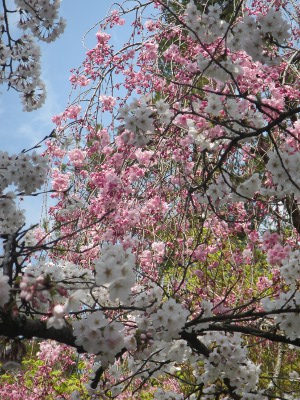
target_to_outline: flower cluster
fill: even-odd
[[[300,264],[299,260],[300,252],[299,250],[293,250],[295,251],[290,251],[284,258],[282,262],[282,265],[280,269],[281,276],[282,276],[287,284],[294,285],[300,278]]]
[[[76,167],[81,167],[84,162],[84,160],[86,156],[86,152],[80,149],[74,149],[70,151],[69,150],[68,155],[70,162]]]
[[[46,95],[45,86],[40,77],[41,73],[40,64],[40,48],[36,43],[36,39],[46,42],[52,42],[63,33],[65,26],[65,21],[58,16],[60,4],[60,0],[50,1],[33,0],[28,1],[22,0],[15,0],[16,12],[19,16],[18,26],[24,33],[16,40],[12,39],[11,32],[9,28],[10,14],[5,7],[4,11],[5,15],[1,18],[2,22],[2,32],[0,45],[1,51],[1,63],[4,67],[0,75],[0,83],[6,83],[19,92],[25,111],[31,111],[41,107],[45,101]],[[5,37],[7,37],[7,42],[5,43]],[[30,30],[30,34],[26,33]]]
[[[18,209],[15,200],[17,194],[28,195],[32,194],[44,184],[46,176],[48,159],[38,155],[34,152],[31,154],[21,153],[17,155],[10,155],[5,152],[0,152],[0,175],[1,179],[0,186],[0,230],[2,234],[15,233],[24,223],[25,219],[23,213],[23,211]],[[13,185],[17,188],[18,194],[8,190]]]
[[[217,381],[220,376],[229,379],[235,389],[234,392],[240,396],[247,396],[247,394],[256,391],[260,371],[260,367],[256,365],[247,358],[247,347],[242,345],[243,341],[241,334],[237,333],[230,335],[225,335],[221,332],[210,332],[204,338],[204,343],[209,344],[214,344],[213,349],[205,363],[205,373],[201,375],[200,381],[206,386],[204,391],[209,394],[211,390],[213,394],[215,386],[212,382]],[[256,398],[254,395],[253,399],[264,399],[265,397],[261,394],[259,397],[258,393]]]
[[[32,307],[42,312],[47,312],[52,306],[53,319],[47,324],[51,327],[55,321],[59,327],[64,325],[63,319],[64,315],[72,311],[78,311],[81,305],[81,301],[86,300],[86,295],[78,289],[85,287],[89,287],[89,283],[93,281],[92,271],[83,269],[70,262],[65,261],[61,261],[54,263],[41,260],[37,263],[27,265],[23,270],[24,273],[21,280],[20,285],[21,290],[20,297],[31,304]],[[58,308],[54,307],[59,305],[64,307]]]
[[[118,300],[124,303],[128,300],[131,288],[132,288],[135,282],[134,268],[136,261],[134,256],[128,248],[125,252],[122,246],[108,243],[102,246],[102,256],[98,259],[94,260],[96,276],[96,285],[101,286],[106,286],[109,293],[109,296],[112,301]]]
[[[228,37],[228,48],[232,51],[237,51],[244,50],[251,56],[254,61],[258,61],[267,63],[271,61],[263,54],[263,39],[267,34],[271,35],[280,45],[290,37],[289,30],[290,26],[279,11],[275,12],[271,7],[266,14],[259,13],[256,20],[253,15],[245,14],[237,24],[231,30],[229,23],[221,18],[222,9],[219,5],[208,6],[207,13],[201,13],[193,1],[189,1],[186,11],[185,21],[188,28],[190,36],[195,39],[200,39],[205,43],[210,44],[219,39],[229,30],[231,34]],[[215,60],[212,64],[209,60],[205,61],[201,56],[198,62],[200,69],[205,71],[208,76],[213,77],[222,81],[228,80],[233,74],[241,72],[238,67],[236,71],[231,63]]]
[[[163,303],[162,307],[156,312],[151,315],[152,324],[158,332],[160,332],[161,337],[167,342],[173,338],[177,338],[180,331],[184,326],[186,321],[189,314],[189,311],[183,307],[180,303],[176,303],[175,299],[170,299]]]
[[[286,149],[282,149],[279,151],[273,151],[268,153],[268,161],[266,166],[270,172],[272,177],[272,181],[276,188],[276,195],[282,197],[293,192],[297,198],[300,197],[300,187],[299,170],[300,156],[299,152],[295,152],[291,147]]]
[[[128,144],[132,144],[138,147],[142,147],[148,143],[154,131],[153,119],[151,117],[154,110],[149,106],[145,100],[140,101],[135,100],[129,104],[125,104],[119,111],[119,118],[124,120],[124,127],[128,132],[128,137],[126,141]],[[124,140],[124,134],[123,137]]]
[[[299,130],[297,101],[300,91],[296,70],[298,59],[297,40],[300,34],[289,8],[280,1],[274,3],[275,13],[267,0],[254,0],[249,7],[231,8],[231,1],[221,5],[199,2],[167,2],[154,2],[156,9],[163,11],[163,17],[142,24],[143,16],[134,21],[132,34],[124,46],[116,51],[110,43],[110,28],[123,25],[122,14],[127,15],[126,4],[116,12],[111,12],[100,24],[94,49],[89,50],[82,67],[72,71],[71,82],[79,93],[62,113],[52,118],[57,127],[56,134],[48,144],[48,152],[55,167],[51,172],[57,202],[49,210],[50,219],[35,236],[21,232],[5,236],[4,272],[11,277],[0,280],[3,293],[0,302],[3,312],[13,307],[12,322],[28,318],[42,318],[36,324],[44,328],[43,336],[55,337],[87,353],[86,365],[93,365],[92,387],[88,389],[90,397],[141,398],[145,389],[151,398],[205,399],[228,398],[246,399],[287,398],[294,389],[288,373],[299,366],[299,355],[286,346],[284,356],[278,342],[299,346],[299,237],[300,231],[299,192]],[[16,160],[8,161],[5,155],[1,170],[4,212],[0,211],[2,220],[11,227],[10,234],[16,227],[5,215],[10,198],[9,187],[12,183],[26,194],[32,186],[21,183],[19,170],[12,167]],[[282,371],[272,370],[270,355],[278,352],[276,364],[285,356],[290,360]],[[148,5],[137,4],[132,11],[138,13]],[[80,398],[81,394],[76,390],[70,398]],[[290,32],[287,16],[294,25]],[[40,257],[39,251],[46,251],[45,258]],[[276,391],[270,386],[278,380]],[[134,92],[142,97],[133,100]]]
[[[264,298],[261,302],[264,310],[269,311],[277,309],[286,310],[291,308],[295,308],[299,309],[300,303],[300,295],[299,291],[295,291],[294,285],[291,285],[291,289],[280,293],[277,299]],[[300,316],[298,311],[294,312],[281,313],[274,318],[279,325],[280,329],[284,331],[286,335],[289,339],[294,340],[299,338],[299,330]],[[283,271],[284,276],[286,271]]]
[[[100,354],[99,358],[101,361],[101,365],[105,366],[114,361],[115,356],[124,346],[124,327],[121,323],[115,322],[109,322],[101,311],[96,311],[79,320],[73,322],[73,333],[76,338],[76,344],[83,347],[88,353],[95,354]]]

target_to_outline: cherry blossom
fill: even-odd
[[[134,1],[134,8],[126,3],[109,12],[96,28],[94,47],[88,50],[83,65],[71,73],[72,96],[64,111],[52,119],[57,128],[47,144],[47,153],[53,165],[49,175],[54,202],[39,233],[23,228],[25,217],[18,209],[15,200],[40,188],[45,166],[36,154],[29,156],[1,154],[3,249],[3,295],[0,306],[9,322],[8,328],[0,321],[0,333],[6,336],[21,335],[52,339],[77,349],[79,359],[86,362],[86,392],[88,397],[187,399],[246,399],[299,398],[299,389],[293,386],[298,374],[299,356],[295,349],[299,348],[299,236],[300,230],[298,160],[299,147],[297,58],[299,33],[292,4],[276,1],[274,5],[262,0],[240,3],[234,10],[229,5],[193,2],[186,4],[158,1],[152,2],[156,14],[145,19],[149,5]],[[129,13],[135,13],[132,31],[123,47],[116,49],[111,44],[115,28],[122,30]],[[70,398],[81,398],[80,390],[75,387]],[[33,179],[35,170],[40,171],[38,179]],[[10,192],[12,183],[18,190]]]

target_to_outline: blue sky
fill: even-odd
[[[53,128],[51,117],[63,111],[67,103],[68,97],[71,87],[69,83],[70,69],[75,68],[80,65],[85,56],[86,50],[83,46],[82,42],[82,38],[85,32],[98,21],[105,16],[108,9],[112,2],[111,0],[63,0],[61,4],[60,15],[67,20],[67,26],[63,35],[53,43],[48,44],[40,43],[42,51],[42,79],[46,83],[47,91],[47,100],[43,107],[39,110],[28,113],[24,113],[17,93],[11,89],[9,92],[5,86],[0,87],[1,92],[0,99],[0,111],[1,123],[0,127],[1,149],[11,152],[17,152],[25,148],[31,147],[45,136],[50,133]],[[87,36],[89,47],[96,43],[94,36],[95,30]]]
[[[42,78],[46,85],[47,91],[47,100],[41,109],[28,113],[22,112],[22,105],[16,92],[12,90],[8,91],[6,86],[0,86],[0,116],[1,120],[0,129],[1,149],[10,153],[17,153],[24,149],[30,148],[51,132],[54,126],[51,120],[53,115],[61,113],[66,107],[71,87],[69,81],[70,69],[78,67],[84,59],[87,49],[83,48],[82,39],[84,34],[88,30],[105,16],[109,8],[113,4],[113,0],[61,0],[60,15],[67,20],[67,26],[63,35],[54,42],[49,44],[40,43],[42,51]],[[27,210],[27,221],[31,223],[39,222],[42,205],[42,197],[28,198],[21,206]],[[126,25],[116,30],[111,39],[115,46],[121,45],[124,32],[128,33],[131,24],[128,20]],[[92,48],[96,43],[95,35],[97,28],[87,35],[87,48]],[[17,38],[17,29],[13,30]]]

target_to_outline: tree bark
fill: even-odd
[[[75,343],[76,338],[73,335],[71,327],[67,325],[61,329],[50,328],[48,329],[46,325],[46,321],[30,319],[22,315],[15,318],[8,314],[2,313],[0,316],[0,336],[4,336],[12,339],[20,336],[26,339],[31,339],[34,337],[47,340],[47,339],[51,340],[74,347],[78,353],[82,353],[86,352],[81,346],[77,346]]]

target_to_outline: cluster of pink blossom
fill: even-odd
[[[73,75],[70,78],[70,82],[71,82],[73,86],[74,84],[74,88],[76,88],[77,84],[82,87],[89,85],[90,81],[90,79],[88,79],[84,76],[83,75],[79,76]]]
[[[267,257],[268,261],[272,266],[277,265],[281,265],[282,262],[288,257],[291,250],[291,247],[288,245],[283,246],[280,242],[280,236],[276,233],[271,233],[267,230],[262,237],[263,245],[264,248],[267,252]]]
[[[70,176],[59,172],[58,170],[53,170],[52,175],[53,180],[52,182],[52,186],[55,191],[60,192],[66,191],[68,189],[69,185]]]

